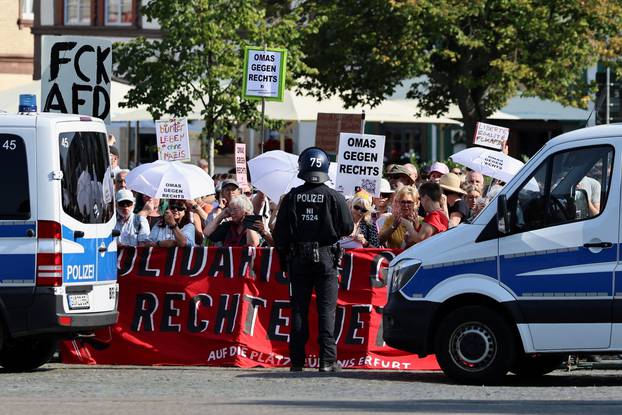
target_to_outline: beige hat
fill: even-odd
[[[461,182],[459,176],[453,173],[448,173],[443,175],[440,179],[440,187],[451,192],[462,194],[467,194],[460,186]]]
[[[390,184],[387,179],[382,178],[381,181],[380,189],[380,193],[394,193],[394,190],[391,189]]]

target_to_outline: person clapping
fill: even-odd
[[[163,217],[160,222],[153,227],[151,231],[150,237],[153,246],[166,247],[190,247],[194,246],[195,230],[194,226],[191,222],[186,202],[182,200],[169,200],[168,208],[164,213]]]

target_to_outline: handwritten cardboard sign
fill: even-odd
[[[188,131],[188,124],[186,118],[177,118],[179,119],[161,120],[155,121],[156,127],[156,131],[158,150],[158,157],[160,160],[175,161],[175,160],[186,161],[190,161],[190,147]]]
[[[41,73],[41,90],[43,111],[86,115],[96,117],[109,123],[111,105],[110,94],[112,74],[112,44],[110,40],[95,37],[65,36],[43,36],[42,40]]]
[[[509,128],[501,127],[489,124],[478,122],[475,133],[474,141],[474,145],[481,146],[498,150],[502,150],[506,141],[509,136]]]
[[[247,176],[246,153],[246,143],[235,143],[235,162],[236,176],[236,180],[239,185],[241,189],[248,189],[249,185],[247,181]]]

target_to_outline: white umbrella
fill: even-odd
[[[252,185],[261,191],[274,201],[278,201],[282,195],[286,194],[294,187],[302,185],[304,181],[298,178],[298,156],[279,150],[273,150],[262,154],[248,161],[248,165],[250,173]],[[330,179],[326,184],[330,187],[334,187],[337,167],[337,163],[330,163],[329,170],[329,175]]]
[[[450,156],[453,161],[463,165],[473,170],[480,172],[484,175],[489,176],[504,182],[509,182],[524,165],[521,161],[511,157],[502,152],[479,147],[472,147],[460,151]]]
[[[298,156],[279,150],[273,150],[264,153],[248,161],[248,164],[252,185],[261,191],[274,201],[278,201],[282,195],[287,193],[292,188],[300,185],[304,183],[301,179],[297,178],[298,170]]]
[[[143,164],[130,171],[126,178],[126,183],[129,189],[157,198],[189,200],[215,193],[213,180],[205,171],[197,166],[177,161],[168,161],[158,160],[154,162]]]

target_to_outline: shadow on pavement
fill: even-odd
[[[491,414],[545,414],[584,415],[591,412],[601,414],[619,414],[622,401],[587,401],[583,400],[571,401],[534,400],[512,401],[453,400],[409,400],[391,401],[383,400],[355,401],[339,400],[317,401],[275,400],[255,400],[242,403],[238,402],[229,404],[237,406],[274,406],[276,412],[286,407],[290,409],[307,409],[315,411],[340,411],[372,413],[376,412],[391,413],[468,413]]]
[[[295,378],[315,378],[319,377],[334,378],[359,379],[365,381],[377,381],[418,382],[440,384],[455,384],[441,372],[405,372],[350,370],[345,370],[339,373],[319,373],[313,369],[307,369],[302,372],[290,372],[285,370],[281,371],[242,373],[237,377],[246,378],[271,379]],[[608,386],[622,386],[622,374],[600,374],[593,372],[564,373],[560,371],[555,375],[548,375],[532,380],[525,380],[513,375],[506,376],[503,384],[493,386],[497,387],[560,387],[564,386],[581,387]]]

